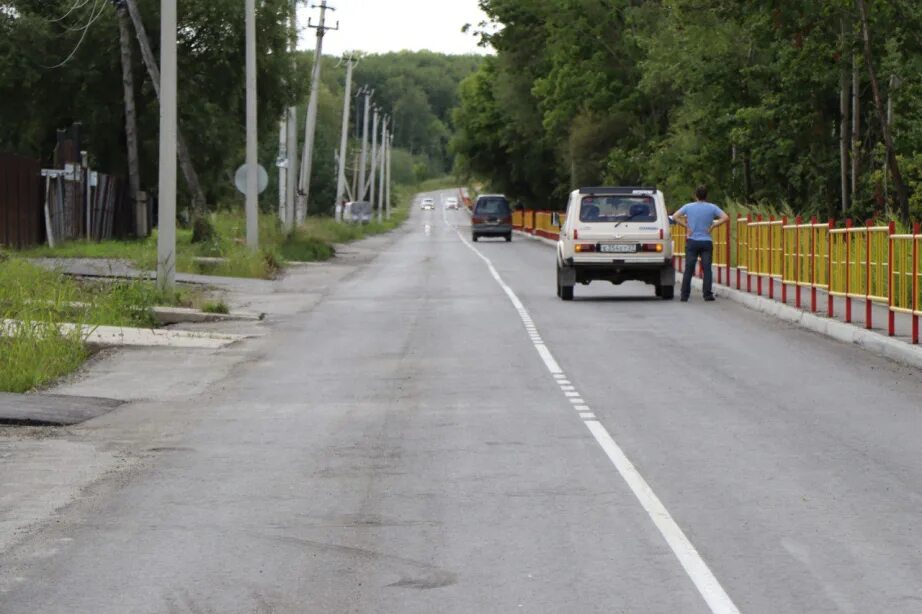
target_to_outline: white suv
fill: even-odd
[[[642,281],[655,287],[656,295],[670,301],[674,295],[675,275],[672,262],[673,251],[669,218],[662,192],[654,188],[622,187],[584,187],[572,192],[568,201],[566,221],[560,229],[557,247],[557,295],[563,300],[572,300],[576,282],[587,285],[592,281],[601,280],[617,284],[630,280]]]

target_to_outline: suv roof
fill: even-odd
[[[637,191],[652,192],[658,191],[655,186],[592,186],[588,187],[580,187],[578,190],[580,194],[593,194],[597,193],[616,194],[632,194]]]
[[[478,200],[484,198],[501,198],[506,199],[507,197],[503,194],[483,194],[479,196],[478,195]]]

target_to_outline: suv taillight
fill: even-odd
[[[471,220],[473,224],[480,224],[484,222],[484,218],[477,216],[472,216]]]

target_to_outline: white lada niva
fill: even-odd
[[[656,295],[666,300],[673,300],[675,280],[670,222],[662,192],[654,188],[634,187],[585,187],[573,191],[569,198],[565,223],[561,226],[557,246],[557,295],[564,300],[572,300],[576,283],[587,285],[597,280],[619,284],[633,279],[654,286]]]

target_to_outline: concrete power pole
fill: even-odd
[[[369,120],[371,98],[374,94],[374,90],[368,90],[367,86],[363,87],[365,100],[364,109],[362,138],[362,142],[359,166],[359,187],[355,197],[359,201],[364,201],[367,192],[366,177],[367,151]]]
[[[391,216],[391,205],[392,167],[393,133],[391,133],[388,138],[387,155],[387,168],[386,173],[387,177],[386,186],[386,218],[389,220]]]
[[[310,186],[310,182],[316,125],[322,61],[322,50],[323,38],[327,30],[338,30],[339,24],[334,28],[326,28],[326,10],[336,10],[327,4],[326,0],[322,0],[319,5],[320,11],[319,23],[315,26],[309,20],[308,27],[316,29],[316,42],[310,94],[305,131],[305,139],[301,169],[296,223],[301,224],[306,217]]]
[[[347,156],[349,122],[351,114],[350,109],[350,105],[352,96],[351,87],[354,64],[352,57],[347,58],[347,67],[342,124],[342,128],[339,155],[339,162],[337,188],[336,200],[334,204],[335,217],[336,221],[341,221],[342,215],[341,203],[346,186],[346,174],[345,167]]]
[[[386,160],[387,142],[388,138],[387,133],[387,129],[389,118],[384,115],[382,125],[380,150],[379,171],[379,179],[378,202],[377,216],[379,223],[383,221],[385,201],[385,180]]]
[[[248,247],[254,250],[258,248],[259,239],[258,226],[258,164],[257,155],[258,137],[257,114],[256,17],[255,0],[246,0],[246,150],[246,234]]]
[[[293,106],[286,109],[280,122],[279,169],[279,218],[285,231],[290,232],[294,225],[294,202],[298,175],[297,168],[297,107]],[[289,53],[293,59],[297,49],[297,0],[291,0],[290,5],[289,32]]]
[[[159,81],[160,93],[159,191],[159,217],[157,275],[157,284],[160,289],[172,291],[175,287],[176,249],[176,181],[177,159],[177,21],[176,0],[161,0],[161,58],[160,65],[162,69]]]
[[[373,113],[371,155],[369,185],[369,200],[374,208],[376,199],[375,182],[377,162],[377,138],[379,118],[379,111],[376,107]]]

